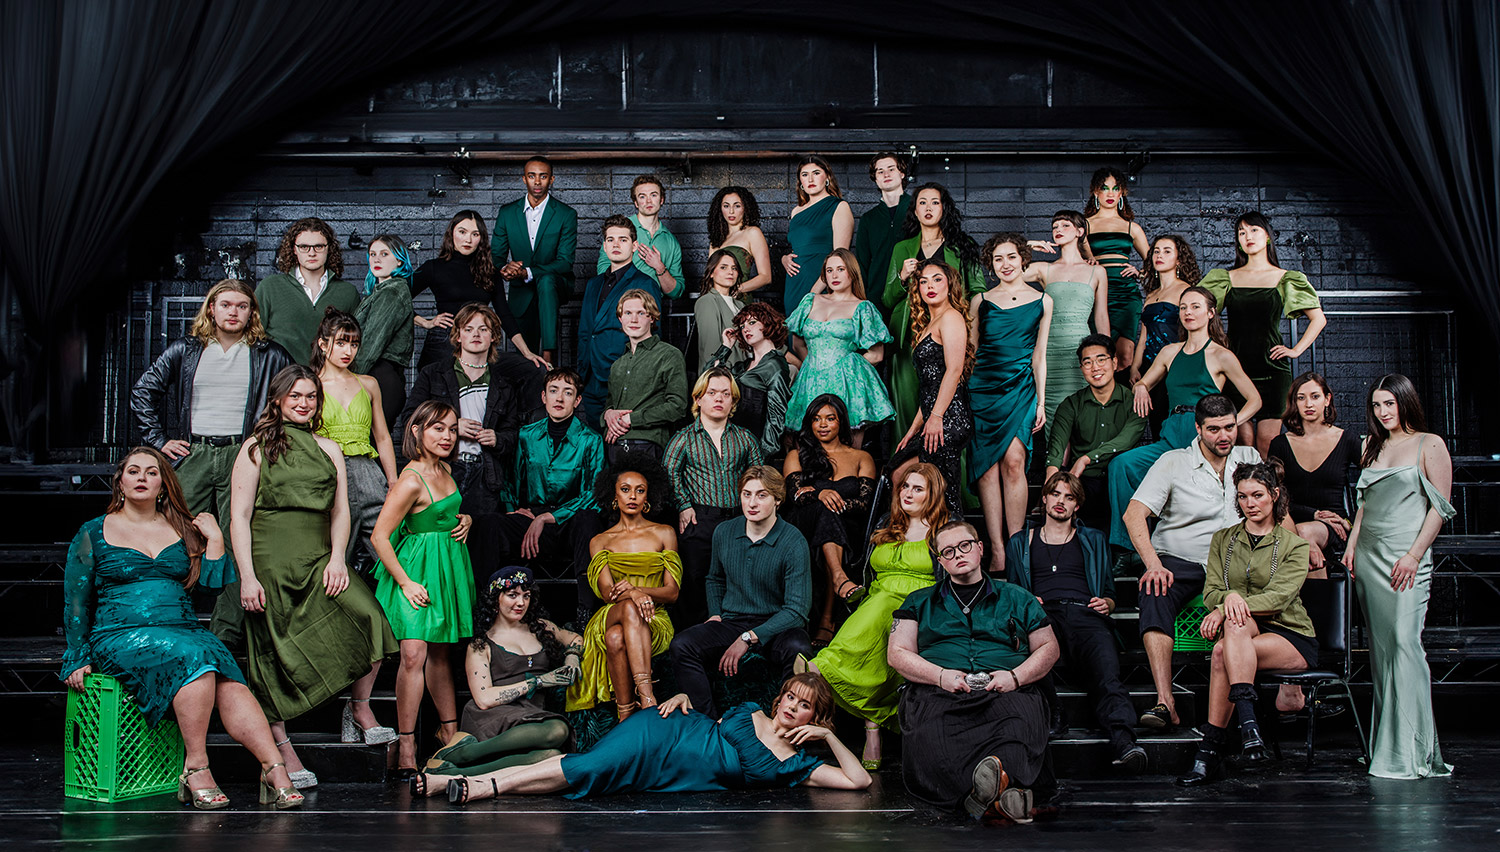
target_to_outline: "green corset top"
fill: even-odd
[[[461,500],[460,493],[456,491],[451,494],[433,502],[420,511],[409,514],[404,521],[404,532],[409,535],[425,533],[451,533],[456,526]]]
[[[373,422],[372,400],[367,391],[362,387],[346,407],[330,394],[324,394],[322,408],[322,424],[319,434],[337,442],[345,457],[360,456],[376,456],[377,452],[371,442]]]

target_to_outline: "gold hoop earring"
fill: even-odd
[[[643,505],[642,514],[649,514],[651,510],[651,504],[647,500]]]

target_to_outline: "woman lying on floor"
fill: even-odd
[[[679,694],[661,704],[657,712],[634,713],[615,728],[588,753],[552,757],[533,765],[507,768],[467,778],[426,772],[412,781],[412,794],[432,796],[446,790],[450,802],[462,803],[508,794],[546,794],[566,791],[565,797],[576,798],[622,792],[703,792],[756,787],[805,786],[852,790],[867,789],[872,779],[857,759],[826,726],[834,708],[832,690],[820,676],[810,673],[791,677],[783,685],[772,716],[765,715],[755,703],[744,703],[728,711],[718,722],[693,710],[687,696]],[[831,766],[802,752],[802,746],[820,740],[827,741],[839,765]]]

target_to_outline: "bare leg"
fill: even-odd
[[[1135,349],[1135,340],[1126,336],[1122,336],[1115,339],[1115,353],[1116,367],[1115,372],[1124,372],[1129,370],[1132,363]]]
[[[851,434],[852,446],[856,449],[861,449],[865,432],[864,428],[860,428],[856,429],[852,429]]]
[[[906,475],[920,460],[920,456],[915,456],[902,464],[892,473],[891,480],[894,489],[896,483],[900,483],[904,481]],[[911,440],[915,441],[921,441],[922,437],[920,433]]]
[[[185,747],[184,769],[206,767],[209,763],[206,747],[206,734],[214,706],[216,678],[214,672],[208,672],[180,688],[172,700],[172,704]],[[210,772],[198,772],[187,780],[194,790],[217,786]]]
[[[996,550],[1002,550],[1004,541],[1018,532],[1023,528],[1026,514],[1028,491],[1026,477],[1026,453],[1019,439],[1013,439],[1000,463],[1000,478],[1004,492],[1005,508],[1005,528],[1006,538],[996,545]]]
[[[297,772],[305,768],[290,742],[284,722],[276,722],[270,724],[271,733],[279,751],[280,761],[285,763],[288,772]]]
[[[428,691],[432,698],[440,720],[439,739],[446,743],[456,735],[458,724],[458,714],[451,663],[451,645],[446,643],[434,643],[429,646],[424,672]]]
[[[1181,722],[1175,707],[1175,701],[1171,686],[1171,672],[1173,637],[1160,631],[1152,630],[1145,633],[1142,639],[1148,658],[1148,663],[1157,694],[1157,701],[1168,708],[1173,725]]]
[[[882,747],[880,727],[874,722],[865,721],[864,725],[865,733],[865,741],[862,756],[862,761],[877,763],[882,760]]]
[[[991,542],[989,571],[996,574],[1001,573],[1004,567],[1004,543],[1006,539],[1004,527],[1006,505],[1002,497],[1002,485],[1000,473],[1000,465],[996,464],[981,474],[978,480],[977,485],[987,533]]]
[[[372,666],[368,674],[355,681],[351,688],[351,697],[356,700],[351,705],[354,719],[363,728],[376,727],[380,724],[370,708],[369,700],[381,665],[380,661],[376,661]]]
[[[606,617],[604,639],[606,651],[606,666],[617,705],[629,705],[634,703],[634,686],[630,674],[630,667],[626,652],[624,629],[620,622],[620,612],[626,606],[612,605]]]
[[[1255,442],[1255,430],[1253,422],[1251,423],[1242,424],[1237,428],[1236,439],[1236,445],[1243,446],[1254,446]]]
[[[1230,680],[1225,668],[1225,638],[1214,644],[1211,660],[1211,671],[1209,691],[1208,723],[1222,728],[1228,726],[1233,710],[1233,706],[1228,699]]]
[[[649,626],[635,606],[627,605],[620,607],[622,615],[621,623],[626,654],[637,699],[642,708],[656,706],[657,703],[651,683],[651,672],[652,643]]]
[[[1280,432],[1282,425],[1279,418],[1262,420],[1256,423],[1255,440],[1255,446],[1262,458],[1268,457],[1269,444]]]
[[[460,776],[428,775],[427,788],[431,795],[445,789],[448,781],[458,779],[466,781],[469,802],[491,798],[497,794],[544,794],[557,792],[567,789],[567,782],[561,767],[562,757],[558,755],[528,766],[504,768],[488,774],[465,778]],[[491,779],[496,783],[492,788]]]
[[[222,724],[231,737],[246,747],[264,768],[281,760],[269,725],[259,704],[245,685],[226,678],[217,678],[216,701]],[[273,785],[279,787],[292,786],[286,767],[278,767],[270,776]]]
[[[400,665],[396,685],[398,725],[398,768],[416,768],[416,724],[425,686],[425,669],[429,655],[427,642],[415,639],[400,640]]]

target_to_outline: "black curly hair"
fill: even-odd
[[[843,445],[852,446],[852,431],[846,406],[841,398],[835,394],[828,393],[816,397],[806,408],[801,427],[796,436],[798,456],[805,480],[834,479],[834,466],[812,430],[813,419],[824,407],[832,407],[839,421],[838,439]]]
[[[968,277],[972,270],[982,269],[986,266],[980,255],[980,245],[963,229],[963,215],[948,189],[940,183],[929,182],[916,187],[912,193],[913,202],[903,223],[902,233],[906,239],[916,236],[921,233],[921,224],[917,214],[915,199],[922,191],[931,190],[938,192],[943,211],[938,227],[943,236],[945,248],[951,247],[958,255],[961,275],[960,289],[965,291]]]
[[[619,511],[614,506],[616,485],[620,476],[632,472],[641,475],[647,482],[646,500],[651,509],[646,514],[648,518],[655,519],[668,516],[674,504],[673,488],[666,470],[660,462],[648,455],[628,451],[617,454],[615,461],[605,468],[596,479],[593,490],[594,501],[611,525],[619,521]]]
[[[543,622],[547,615],[538,602],[538,590],[534,582],[511,587],[531,592],[531,602],[521,620],[538,639],[547,658],[549,666],[562,666],[566,650],[553,631]],[[485,647],[488,631],[499,617],[499,596],[508,589],[496,590],[492,595],[488,589],[481,590],[476,600],[473,625],[476,629],[470,643],[474,649],[481,649]]]

